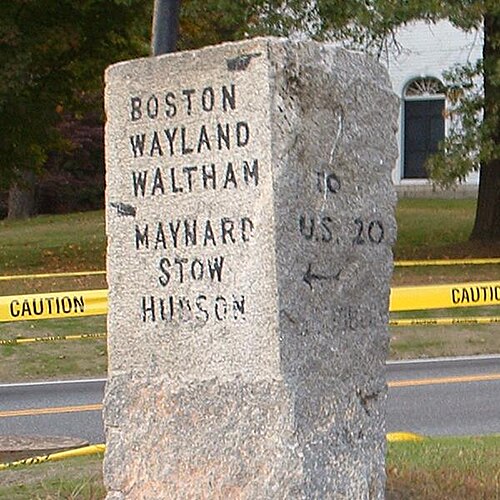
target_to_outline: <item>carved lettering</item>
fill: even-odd
[[[200,89],[182,89],[179,91],[168,91],[162,94],[136,95],[130,98],[129,116],[131,121],[135,122],[143,120],[154,120],[162,118],[172,118],[181,113],[184,116],[190,116],[195,113],[203,113],[220,112],[227,113],[236,109],[236,86],[233,84],[226,84],[216,88],[209,86]]]
[[[246,320],[247,307],[245,295],[240,294],[224,295],[210,295],[201,293],[195,296],[172,295],[159,297],[151,295],[140,297],[140,313],[142,322],[147,323],[164,322],[181,323],[201,323],[214,322],[218,323],[229,322],[241,322]]]
[[[231,218],[223,217],[219,219],[178,219],[167,221],[159,221],[155,223],[136,224],[134,229],[135,233],[135,247],[137,251],[156,250],[165,250],[192,247],[215,247],[219,245],[232,245],[250,242],[254,234],[254,224],[250,217]]]
[[[258,159],[236,161],[228,161],[221,164],[213,164],[189,165],[167,168],[159,166],[151,170],[135,170],[131,171],[132,181],[132,193],[134,197],[139,198],[162,196],[171,194],[200,192],[208,190],[223,190],[230,191],[238,189],[247,189],[256,188],[259,183],[259,164]]]

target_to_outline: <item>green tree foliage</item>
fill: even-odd
[[[85,105],[100,106],[99,97],[101,93],[104,68],[112,62],[122,59],[147,53],[148,49],[146,32],[150,29],[151,6],[144,0],[11,0],[0,3],[0,132],[0,187],[7,188],[15,181],[21,183],[23,172],[41,169],[50,151],[59,150],[67,145],[56,127],[66,112],[84,112]]]
[[[245,32],[251,21],[251,17],[254,10],[254,2],[243,0],[236,1],[230,0],[210,0],[206,2],[201,2],[197,0],[183,0],[181,4],[180,23],[178,50],[194,49],[209,45],[213,45],[225,41],[234,41],[245,37]]]
[[[447,110],[450,126],[449,134],[442,147],[442,152],[431,159],[428,166],[432,178],[439,186],[448,187],[464,180],[471,171],[480,169],[481,175],[476,223],[472,238],[483,240],[500,240],[500,139],[499,135],[500,77],[500,2],[496,0],[475,1],[471,0],[318,0],[307,2],[300,0],[203,0],[184,0],[181,13],[181,48],[192,48],[221,41],[238,39],[257,34],[271,34],[281,36],[300,34],[319,40],[339,41],[348,46],[368,51],[376,55],[386,50],[397,49],[397,28],[415,20],[425,20],[430,23],[447,18],[456,26],[468,30],[484,27],[485,41],[483,59],[476,64],[454,68],[445,75],[450,105]]]
[[[483,58],[478,64],[454,68],[446,75],[451,105],[447,111],[452,125],[449,135],[442,146],[442,151],[428,162],[431,176],[437,183],[447,187],[464,180],[471,171],[480,169],[480,182],[475,225],[471,239],[500,242],[500,2],[496,0],[413,0],[349,0],[317,0],[313,2],[290,1],[268,3],[281,5],[281,9],[274,5],[274,11],[287,18],[278,22],[271,17],[271,23],[281,28],[281,34],[287,34],[294,30],[304,32],[317,39],[344,40],[349,44],[372,52],[379,52],[396,42],[395,34],[399,27],[417,19],[426,20],[430,23],[447,18],[456,26],[465,30],[484,28]],[[482,81],[484,92],[478,92],[477,83]]]
[[[445,74],[449,104],[447,112],[450,125],[448,134],[442,145],[441,152],[429,160],[428,166],[431,176],[438,184],[448,187],[463,180],[473,170],[480,171],[480,180],[478,201],[475,223],[471,238],[484,241],[500,241],[500,2],[470,2],[476,9],[467,16],[467,12],[455,21],[466,29],[473,19],[472,27],[484,19],[484,35],[483,58],[477,63],[454,68]],[[478,84],[482,83],[483,92],[478,89]]]
[[[452,105],[448,110],[451,122],[457,124],[443,146],[443,153],[430,164],[432,176],[444,186],[463,180],[470,170],[481,168],[477,218],[473,238],[485,240],[500,240],[500,161],[499,157],[500,49],[500,2],[496,0],[319,0],[308,2],[300,0],[182,0],[179,49],[189,49],[255,35],[287,36],[295,32],[320,40],[338,40],[376,54],[396,43],[395,33],[399,27],[416,19],[425,19],[430,23],[447,18],[455,25],[467,30],[484,26],[485,40],[483,59],[479,65],[453,69],[449,74],[447,84]],[[50,151],[63,148],[65,143],[56,127],[65,112],[81,109],[82,102],[97,102],[89,97],[94,92],[99,97],[104,69],[112,61],[148,54],[153,0],[10,0],[0,3],[0,110],[2,118],[0,125],[0,186],[9,186],[19,172],[42,168]],[[478,77],[484,81],[484,94],[476,93],[472,84]]]

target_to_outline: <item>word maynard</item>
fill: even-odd
[[[234,218],[222,217],[223,218],[202,220],[194,219],[178,219],[151,224],[147,223],[142,226],[135,224],[135,244],[136,250],[147,249],[162,250],[173,248],[203,246],[203,247],[221,245],[226,245],[240,243],[248,243],[253,236],[254,224],[249,217]]]

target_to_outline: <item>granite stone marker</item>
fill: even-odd
[[[397,102],[384,69],[367,57],[319,43],[265,38],[126,62],[109,67],[106,76],[106,132],[109,311],[108,322],[109,372],[104,411],[107,448],[104,467],[109,499],[186,499],[197,498],[257,499],[382,498],[384,494],[385,408],[386,388],[384,364],[386,358],[389,285],[396,228],[393,212],[395,200],[390,174],[397,155],[395,139]]]

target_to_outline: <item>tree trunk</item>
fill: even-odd
[[[36,176],[34,172],[30,171],[24,171],[19,181],[12,184],[9,190],[7,219],[18,219],[27,218],[35,215],[36,210],[35,199],[35,194]]]
[[[482,165],[481,169],[475,223],[470,240],[489,241],[500,241],[500,160],[496,159]]]
[[[500,60],[500,16],[499,11],[485,15],[484,22],[484,44],[483,48],[484,80],[484,94],[485,100],[483,122],[490,127],[490,132],[496,147],[500,148],[500,83],[498,75],[494,75]],[[498,152],[493,158],[481,164],[479,189],[475,223],[470,239],[484,241],[500,241],[500,158]]]

